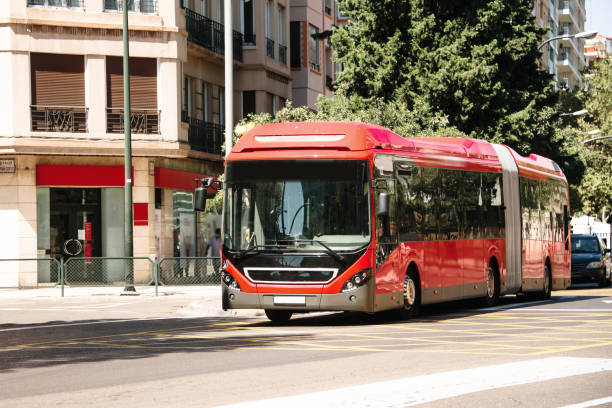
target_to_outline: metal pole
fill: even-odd
[[[128,0],[122,0],[123,10],[123,79],[124,101],[124,123],[125,145],[124,162],[125,174],[124,209],[124,256],[128,258],[133,258],[133,231],[132,220],[133,216],[132,209],[132,166],[131,143],[131,117],[130,94],[129,63],[129,39],[128,16]],[[124,292],[135,292],[135,288],[133,282],[134,278],[133,261],[125,276],[125,283]]]
[[[232,148],[233,140],[233,48],[232,9],[231,0],[224,0],[224,21],[225,73],[225,143],[226,147],[225,152],[226,157],[228,156]]]

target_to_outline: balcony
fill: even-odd
[[[224,25],[217,22],[186,8],[186,27],[188,34],[188,40],[205,48],[219,54],[224,55]],[[243,38],[242,34],[234,30],[233,33],[233,57],[235,60],[242,61],[242,52]]]
[[[31,105],[31,117],[32,131],[57,132],[83,133],[87,131],[87,119],[88,109],[85,107],[59,106],[45,106]]]
[[[274,41],[271,39],[266,37],[266,55],[271,58],[274,58]]]
[[[221,147],[224,140],[224,128],[222,125],[204,121],[190,117],[188,117],[189,128],[188,131],[188,142],[192,149],[199,151],[218,155],[222,155]]]
[[[45,7],[70,8],[78,8],[83,9],[83,0],[28,0],[27,3],[28,7],[36,6]]]
[[[132,12],[136,12],[144,14],[157,14],[157,0],[128,0],[128,11]],[[107,12],[123,12],[123,0],[104,0],[104,11]]]
[[[160,130],[159,125],[160,111],[153,109],[131,109],[131,132],[137,134],[159,134]],[[124,133],[124,109],[120,108],[107,108],[107,133]]]
[[[287,64],[287,47],[283,45],[279,44],[279,62],[285,65]]]
[[[579,27],[579,25],[576,17],[575,10],[573,4],[573,0],[560,0],[559,3],[558,16],[558,20],[560,24],[564,22],[572,22],[575,27]]]

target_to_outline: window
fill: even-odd
[[[244,43],[247,45],[256,45],[255,35],[254,18],[254,13],[253,4],[254,0],[243,0],[243,23]]]
[[[350,17],[346,15],[340,10],[340,8],[338,4],[337,3],[337,15],[338,19],[343,20],[347,19]]]
[[[290,24],[290,60],[291,68],[301,68],[301,49],[302,51],[301,42],[301,22],[297,21],[291,21]]]
[[[133,12],[136,11],[142,13],[148,14],[152,14],[156,13],[156,6],[157,0],[128,0],[128,10]],[[104,7],[105,11],[123,11],[123,0],[104,0]],[[191,3],[189,8],[193,9],[193,5]]]
[[[246,117],[250,113],[256,113],[256,95],[255,91],[243,91],[242,96],[242,118]]]
[[[152,58],[145,58],[131,57],[129,61],[130,71],[130,88],[132,119],[132,133],[159,133],[159,112],[157,108],[157,61]],[[107,107],[107,132],[112,133],[123,133],[123,57],[109,56],[106,59]],[[185,84],[188,88],[192,84]],[[192,101],[188,101],[189,106]]]
[[[274,58],[274,35],[272,3],[271,1],[265,1],[265,25],[266,47],[266,55],[271,58]]]
[[[85,84],[84,57],[80,55],[70,55],[30,53],[31,73],[31,100],[32,130],[39,131],[86,132]]]
[[[319,32],[318,28],[314,26],[309,24],[309,36],[308,40],[309,44],[309,60],[310,68],[315,71],[320,72],[319,47],[319,40],[316,38]]]
[[[331,0],[325,0],[325,14],[330,15],[331,15]]]

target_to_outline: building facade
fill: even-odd
[[[594,38],[585,40],[584,53],[586,60],[587,65],[591,65],[595,61],[601,60],[607,57],[612,56],[612,36],[603,35],[599,34]]]
[[[540,66],[554,76],[556,82],[561,86],[565,86],[571,89],[582,86],[582,77],[581,73],[586,63],[584,55],[584,40],[577,38],[568,38],[551,41],[541,49]],[[544,41],[553,37],[576,34],[584,31],[584,25],[586,17],[585,0],[535,0],[534,5],[534,15],[536,24],[551,28],[542,40]]]
[[[2,67],[0,105],[0,222],[5,232],[0,240],[0,258],[67,257],[76,251],[80,257],[123,257],[124,181],[122,0],[23,0],[0,3],[0,56]],[[130,67],[134,256],[206,256],[206,241],[219,225],[219,216],[196,214],[191,203],[194,179],[223,172],[224,110],[224,89],[223,0],[129,0]],[[288,36],[288,5],[285,0],[265,2],[237,0],[232,3],[234,82],[234,123],[249,111],[271,111],[291,95],[290,67],[282,57]],[[56,281],[57,277],[44,268],[34,268],[16,264],[0,272],[0,286],[33,286]],[[262,21],[268,6],[275,17],[270,23],[275,34],[267,33]],[[135,283],[147,283],[151,272],[135,270]],[[120,269],[102,278],[108,281],[121,280]],[[278,41],[272,45],[275,56],[270,56],[268,38]]]

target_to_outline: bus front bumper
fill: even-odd
[[[256,293],[250,293],[233,290],[222,283],[222,302],[224,310],[231,309],[261,309],[305,311],[353,311],[372,312],[372,288],[370,283],[349,292],[333,294],[294,294]]]

